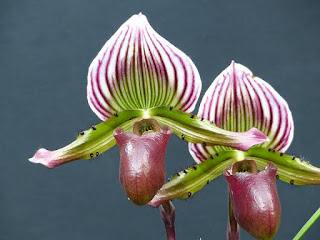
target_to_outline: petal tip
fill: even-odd
[[[250,129],[249,132],[251,132],[255,137],[258,143],[260,143],[269,142],[270,141],[268,137],[269,136],[266,136],[263,132],[258,129],[254,127]]]
[[[53,168],[60,165],[61,164],[59,160],[53,160],[51,159],[52,153],[53,152],[46,149],[42,148],[38,150],[33,157],[28,159],[30,162],[35,163],[39,163],[47,167],[48,168]]]

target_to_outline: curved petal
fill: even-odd
[[[156,106],[172,106],[186,112],[191,112],[194,108],[199,96],[201,89],[201,80],[197,69],[189,57],[155,32],[148,22],[146,17],[140,13],[133,16],[123,24],[111,38],[107,41],[89,67],[88,77],[87,96],[90,107],[98,116],[101,120],[106,120],[115,112],[130,109],[147,109]]]
[[[177,172],[176,174],[169,182],[165,183],[150,202],[149,204],[153,207],[157,207],[164,202],[176,199],[184,199],[193,196],[196,192],[200,190],[211,181],[215,178],[221,175],[224,169],[234,162],[238,160],[243,160],[243,152],[236,150],[232,150],[223,152],[199,164],[183,170],[184,171]]]
[[[269,162],[273,162],[278,168],[277,174],[277,178],[288,183],[292,185],[320,185],[320,168],[316,167],[301,159],[297,157],[288,155],[274,150],[260,147],[254,147],[245,152],[244,153],[245,158],[254,160],[258,166],[259,170],[263,170]]]
[[[248,131],[240,133],[238,132],[233,132],[222,129],[216,126],[211,122],[205,120],[193,114],[189,114],[172,108],[173,107],[156,107],[146,111],[146,115],[150,116],[157,120],[160,124],[167,125],[171,128],[174,134],[178,135],[180,138],[189,142],[198,143],[202,143],[202,145],[217,145],[229,146],[238,149],[243,150],[247,150],[254,145],[262,143],[269,140],[262,132],[255,128],[253,128]]]
[[[143,115],[143,110],[129,110],[117,114],[106,121],[95,126],[92,126],[89,130],[81,132],[76,140],[70,144],[64,147],[57,150],[52,151],[42,148],[37,151],[33,157],[28,160],[34,163],[40,163],[44,165],[49,168],[53,168],[71,161],[82,159],[91,159],[98,156],[103,152],[109,149],[114,146],[116,142],[113,136],[113,132],[117,127],[121,127],[126,130],[131,130],[134,123],[137,119]]]
[[[207,160],[179,172],[168,182],[164,184],[149,204],[154,207],[156,207],[166,201],[177,199],[183,199],[193,196],[197,191],[201,190],[204,186],[215,178],[221,175],[223,170],[235,162],[247,159],[255,161],[259,170],[264,170],[268,163],[271,162],[275,164],[278,169],[276,178],[291,184],[292,185],[320,185],[320,168],[311,165],[299,158],[281,153],[268,148],[254,147],[245,152],[237,150],[228,150],[217,153],[208,158]]]
[[[227,130],[239,132],[246,131],[253,127],[255,127],[265,133],[271,141],[264,143],[260,146],[271,148],[283,152],[288,148],[292,141],[294,128],[292,115],[287,103],[270,85],[260,78],[253,76],[252,72],[244,66],[233,61],[214,81],[205,94],[200,105],[198,115],[204,118],[212,121],[218,126]],[[216,152],[227,149],[217,146],[212,148],[204,147],[198,144],[189,144],[189,150],[194,159],[198,162],[201,162]]]

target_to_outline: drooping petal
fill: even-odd
[[[250,159],[255,161],[259,170],[263,170],[270,161],[278,167],[276,178],[291,184],[292,185],[320,185],[320,168],[315,167],[299,158],[278,152],[271,149],[259,147],[254,147],[245,152],[237,150],[228,150],[211,155],[207,160],[191,167],[178,172],[170,181],[164,184],[149,204],[154,207],[159,206],[163,202],[176,199],[183,199],[192,196],[201,189],[208,183],[222,174],[222,171],[232,163],[246,159]]]
[[[235,172],[233,166],[232,166],[224,171],[224,175],[229,184],[230,190],[230,195],[232,203],[232,208],[235,218],[241,227],[244,229],[254,237],[258,239],[272,239],[276,233],[280,224],[281,211],[281,207],[276,185],[276,176],[277,168],[273,163],[269,163],[264,171],[258,173],[244,172]],[[246,165],[250,163],[256,167],[254,161],[250,160],[243,161]]]
[[[153,207],[157,207],[164,202],[171,200],[178,199],[183,199],[188,198],[194,195],[197,191],[201,190],[204,186],[217,177],[221,175],[224,169],[234,162],[238,160],[243,160],[243,152],[236,150],[232,150],[228,151],[222,152],[203,162],[199,164],[183,170],[179,172],[168,182],[161,187],[161,188],[150,202],[149,204]]]
[[[199,96],[201,89],[201,80],[197,69],[189,57],[166,40],[159,35],[149,24],[146,17],[140,13],[133,16],[123,24],[111,38],[107,41],[89,67],[88,77],[87,96],[89,104],[93,111],[97,114],[100,119],[105,120],[109,118],[114,112],[130,109],[147,109],[156,106],[172,106],[186,112],[191,112],[194,108]]]
[[[287,103],[270,85],[260,78],[253,76],[252,72],[244,66],[233,61],[214,81],[205,94],[200,105],[198,115],[204,118],[212,121],[218,126],[224,129],[232,131],[246,131],[253,127],[255,127],[265,133],[271,141],[261,145],[267,147],[284,152],[289,146],[293,137],[293,128],[294,130],[292,115]],[[226,147],[204,147],[199,144],[189,144],[189,150],[194,159],[198,162],[203,161],[211,155],[222,150],[226,150]]]
[[[177,110],[171,107],[156,107],[148,110],[145,114],[156,119],[159,123],[163,125],[168,125],[172,129],[174,134],[178,135],[181,139],[186,141],[195,143],[199,142],[203,145],[217,145],[229,146],[237,149],[244,150],[248,150],[252,146],[269,140],[262,132],[255,128],[250,129],[249,131],[240,133],[228,131],[217,127],[213,123],[208,121],[204,121],[203,118]]]
[[[114,146],[116,142],[113,136],[113,132],[117,127],[121,127],[127,131],[132,129],[133,124],[139,117],[143,116],[143,110],[129,110],[120,113],[110,118],[105,122],[99,124],[90,128],[89,130],[81,132],[76,140],[70,144],[60,149],[52,151],[42,148],[37,151],[33,157],[28,160],[34,163],[40,163],[44,165],[49,168],[53,168],[68,162],[81,159],[91,159],[98,156],[103,152],[109,149]]]
[[[314,166],[300,158],[282,153],[269,148],[270,149],[259,147],[254,147],[245,152],[243,156],[247,159],[251,159],[255,161],[259,169],[259,170],[263,170],[267,165],[269,161],[276,165],[278,169],[277,174],[277,178],[288,183],[292,185],[320,185],[320,168]]]
[[[115,129],[114,136],[118,145],[120,153],[120,182],[127,195],[132,202],[140,206],[148,203],[154,196],[164,183],[166,170],[165,169],[165,155],[167,144],[172,133],[171,129],[165,126],[158,132],[150,132],[150,130],[154,130],[158,128],[151,125],[158,124],[154,119],[143,119],[135,123],[135,125],[140,125],[145,129],[141,131],[139,135],[132,133],[125,133],[122,128]],[[134,126],[134,129],[141,129],[139,127]]]

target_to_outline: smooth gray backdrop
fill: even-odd
[[[100,122],[88,106],[86,98],[86,78],[88,66],[105,42],[131,15],[141,12],[145,14],[156,31],[191,57],[198,68],[203,82],[202,96],[214,78],[234,60],[250,68],[254,74],[266,80],[286,99],[292,111],[295,125],[295,138],[288,152],[300,156],[320,167],[319,151],[320,31],[320,1],[258,1],[168,0],[164,1],[66,0],[0,0],[0,74],[1,78],[0,99],[1,108],[0,215],[0,240],[42,240],[165,239],[164,228],[158,210],[147,206],[139,207],[128,201],[118,181],[119,154],[116,146],[93,161],[75,161],[52,170],[27,162],[38,148],[57,149],[74,140],[78,132]],[[220,176],[189,200],[176,200],[176,239],[193,240],[225,239],[227,216],[227,182]],[[305,222],[319,206],[320,186],[297,187],[278,181],[279,192],[282,204],[282,223],[275,239],[291,239]],[[168,178],[177,171],[194,163],[187,150],[187,144],[173,135],[167,151],[167,172]],[[320,240],[320,222],[316,222],[304,239],[309,240]],[[242,231],[240,239],[252,239],[248,234]]]

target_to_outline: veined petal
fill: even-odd
[[[170,181],[165,184],[161,188],[150,202],[149,205],[156,207],[165,202],[176,199],[184,199],[193,196],[196,192],[200,190],[211,181],[215,178],[221,175],[224,169],[234,162],[238,160],[243,160],[243,152],[236,150],[231,150],[222,152],[203,162],[199,164],[183,170],[177,173]]]
[[[130,109],[146,109],[157,106],[172,106],[186,112],[191,112],[194,108],[199,96],[201,89],[201,80],[197,69],[191,59],[178,49],[158,34],[149,24],[146,17],[140,13],[133,16],[123,24],[111,38],[105,44],[91,64],[89,68],[88,77],[87,96],[90,107],[98,116],[101,120],[106,120],[115,112]]]
[[[44,165],[49,168],[53,168],[68,162],[81,159],[91,159],[98,156],[103,152],[109,149],[114,146],[116,142],[113,136],[113,131],[118,127],[122,127],[125,131],[131,130],[134,123],[137,119],[143,115],[143,110],[128,110],[117,114],[106,121],[90,128],[89,130],[81,132],[76,140],[70,144],[60,149],[52,151],[42,148],[37,151],[33,157],[28,160],[34,163],[40,163]]]
[[[211,122],[205,120],[193,114],[189,114],[172,108],[173,107],[156,107],[148,110],[145,114],[156,119],[159,123],[163,125],[168,125],[172,129],[173,133],[179,136],[183,140],[190,142],[197,143],[201,143],[204,145],[218,145],[229,146],[237,149],[244,150],[248,150],[251,146],[262,143],[269,140],[262,132],[255,128],[250,129],[249,131],[243,132],[233,132],[222,129],[216,126]]]
[[[234,163],[247,159],[255,161],[259,170],[264,170],[268,163],[271,162],[275,164],[278,169],[276,178],[291,184],[292,185],[320,185],[320,168],[311,165],[297,157],[284,154],[267,148],[257,147],[252,147],[248,151],[230,150],[223,151],[211,156],[205,161],[191,167],[178,172],[169,182],[165,183],[157,193],[149,204],[154,207],[156,207],[166,201],[177,199],[183,199],[193,196],[198,191],[215,178],[221,175],[224,169]]]
[[[276,165],[278,169],[277,174],[277,178],[288,183],[292,185],[320,185],[320,168],[314,166],[305,161],[300,158],[282,153],[269,148],[255,147],[250,149],[246,152],[244,152],[244,157],[255,161],[260,171],[262,170],[267,166],[268,162],[272,162]]]
[[[286,102],[270,85],[260,78],[253,76],[252,72],[244,66],[233,61],[214,81],[205,94],[200,105],[198,115],[204,118],[212,121],[218,126],[227,130],[239,132],[246,131],[253,127],[255,127],[265,133],[271,141],[262,144],[263,147],[269,147],[278,151],[284,152],[289,146],[293,138],[293,120],[291,112]],[[204,147],[198,144],[189,144],[189,150],[194,159],[198,162],[203,161],[211,155],[227,148],[218,146],[212,147]]]

